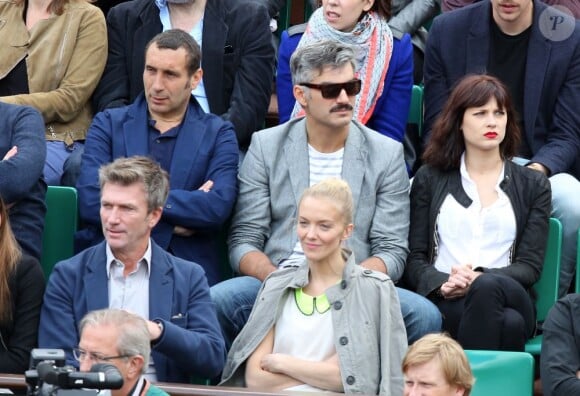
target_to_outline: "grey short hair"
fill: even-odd
[[[142,183],[147,194],[148,212],[151,213],[155,208],[163,207],[167,198],[169,191],[169,177],[166,171],[162,169],[158,163],[147,157],[141,156],[135,156],[131,157],[122,157],[117,159],[111,163],[104,165],[99,169],[99,180],[101,191],[106,183],[128,186],[137,183]]]
[[[79,325],[79,332],[81,335],[86,326],[103,326],[108,325],[116,327],[119,331],[117,342],[117,352],[120,355],[133,356],[142,356],[144,360],[144,364],[142,370],[143,375],[146,371],[148,364],[151,351],[149,331],[145,320],[139,316],[124,310],[116,309],[103,309],[89,312],[81,321]]]
[[[356,69],[355,49],[351,46],[334,40],[324,40],[299,47],[293,54],[290,60],[290,65],[292,77],[292,81],[294,85],[311,82],[314,78],[316,73],[321,74],[324,69],[329,67],[333,69],[340,68],[350,63],[355,71]]]

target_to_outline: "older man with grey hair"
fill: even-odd
[[[93,364],[106,362],[115,366],[119,371],[123,379],[123,386],[119,389],[110,391],[112,396],[165,396],[169,394],[150,383],[143,375],[147,370],[151,349],[147,322],[139,316],[123,310],[115,309],[103,309],[90,312],[81,320],[79,327],[80,339],[78,348],[74,348],[74,356],[79,362],[81,371],[90,371]]]
[[[409,219],[409,183],[403,158],[403,148],[401,144],[366,127],[353,119],[353,105],[362,83],[355,75],[355,55],[352,47],[333,41],[321,41],[298,49],[291,58],[291,66],[294,96],[305,112],[305,117],[297,118],[276,127],[255,133],[239,174],[240,190],[229,237],[230,261],[234,270],[244,275],[215,285],[211,290],[226,342],[231,342],[247,320],[262,281],[278,268],[301,263],[304,258],[294,227],[299,199],[305,189],[325,178],[336,177],[347,181],[352,191],[355,204],[354,233],[346,244],[354,253],[359,263],[370,271],[386,272],[395,282],[402,276],[408,251],[407,242]],[[430,301],[407,290],[398,288],[402,312],[410,342],[429,332],[440,331],[441,320],[439,312]]]

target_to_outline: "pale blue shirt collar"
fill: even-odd
[[[150,277],[151,250],[151,241],[149,238],[149,242],[146,250],[142,258],[138,262],[137,266],[136,271],[138,270],[141,264],[143,264],[147,273],[147,277]],[[115,257],[108,243],[106,243],[106,258],[107,262],[106,267],[107,278],[110,279],[110,274],[111,266],[118,262],[123,263]]]
[[[167,0],[155,0],[155,5],[160,9],[159,17],[164,31],[172,29]],[[192,94],[195,98],[205,113],[209,113],[210,111],[209,104],[205,90],[203,78],[202,79],[194,90],[192,90]],[[195,40],[202,49],[202,36],[204,19],[203,18],[194,26],[191,32],[188,32]]]

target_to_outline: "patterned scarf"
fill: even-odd
[[[392,53],[393,43],[393,35],[386,21],[374,12],[367,12],[351,32],[343,32],[335,29],[328,24],[323,16],[323,8],[321,7],[312,14],[308,26],[299,43],[298,47],[325,39],[333,39],[354,46],[357,68],[354,75],[362,80],[362,88],[360,94],[356,98],[354,108],[354,117],[365,125],[373,113],[375,105],[383,90],[385,77],[388,69]],[[296,102],[292,114],[292,118],[306,114],[301,106]]]

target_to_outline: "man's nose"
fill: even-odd
[[[92,361],[91,359],[87,357],[79,362],[79,371],[84,372],[89,372],[91,369],[92,365]]]
[[[343,88],[340,92],[338,97],[337,98],[337,102],[340,103],[346,103],[350,102],[350,98],[346,92],[347,91]]]

